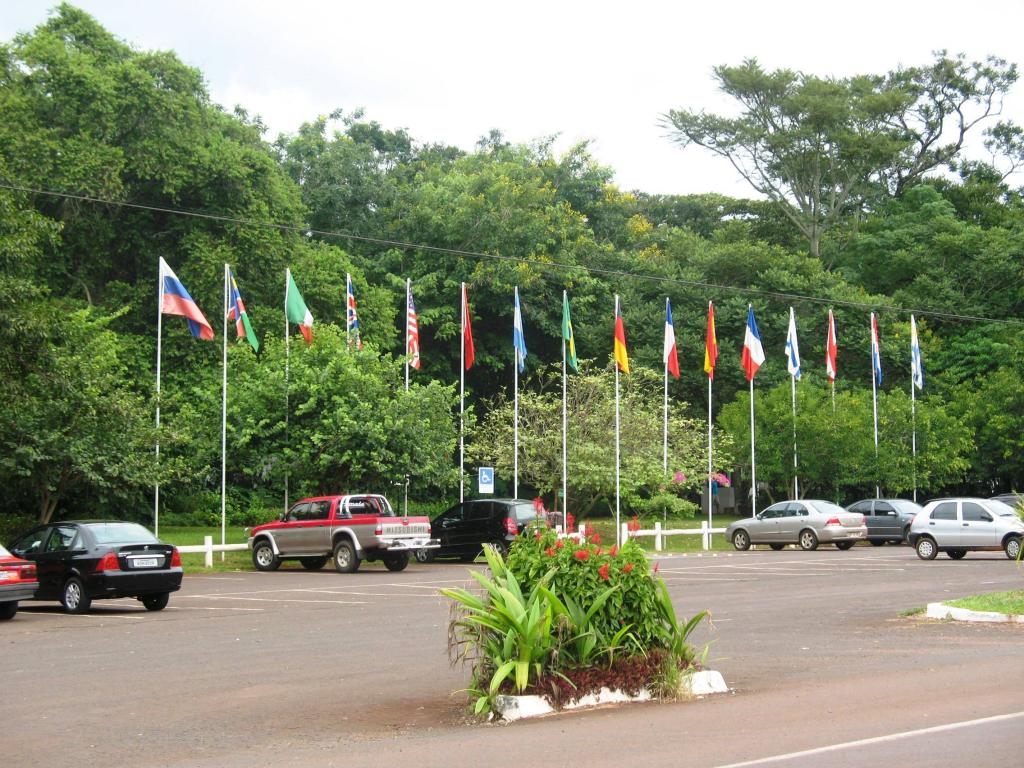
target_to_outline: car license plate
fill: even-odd
[[[0,581],[11,580],[17,577],[14,572],[6,571],[0,571]]]
[[[159,560],[156,558],[138,558],[133,561],[134,568],[154,568],[158,566]]]

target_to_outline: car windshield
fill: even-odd
[[[820,513],[829,515],[842,514],[846,514],[847,510],[836,504],[828,501],[820,500],[816,500],[812,502],[815,509],[817,509]]]
[[[1012,517],[1017,517],[1017,512],[1012,507],[1000,501],[994,500],[989,500],[988,502],[989,508],[999,516]]]
[[[911,501],[900,499],[893,499],[889,501],[895,508],[901,512],[913,514],[919,513],[924,510],[921,506]]]
[[[92,523],[85,526],[91,531],[98,544],[154,543],[159,541],[147,528],[137,524],[115,522],[113,523]]]

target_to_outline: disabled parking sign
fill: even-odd
[[[479,467],[478,472],[478,492],[482,494],[494,494],[494,469],[491,467]]]

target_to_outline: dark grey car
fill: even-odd
[[[847,507],[848,511],[864,515],[868,530],[868,539],[874,546],[881,546],[887,542],[895,544],[906,543],[912,521],[916,515],[923,511],[923,507],[912,501],[896,498],[888,499],[867,499],[856,502]]]

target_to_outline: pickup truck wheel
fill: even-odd
[[[398,572],[403,570],[409,565],[409,554],[405,551],[390,555],[385,555],[383,559],[386,568],[390,571]]]
[[[353,573],[357,571],[359,566],[359,560],[352,544],[346,538],[338,541],[333,550],[333,559],[336,570],[340,573]]]
[[[281,561],[279,557],[274,553],[273,548],[269,542],[265,539],[256,543],[253,548],[252,558],[255,568],[260,571],[275,571],[280,567]]]
[[[300,562],[303,568],[307,570],[316,571],[322,569],[325,565],[328,559],[328,556],[319,556],[317,557],[306,557],[300,558]]]

